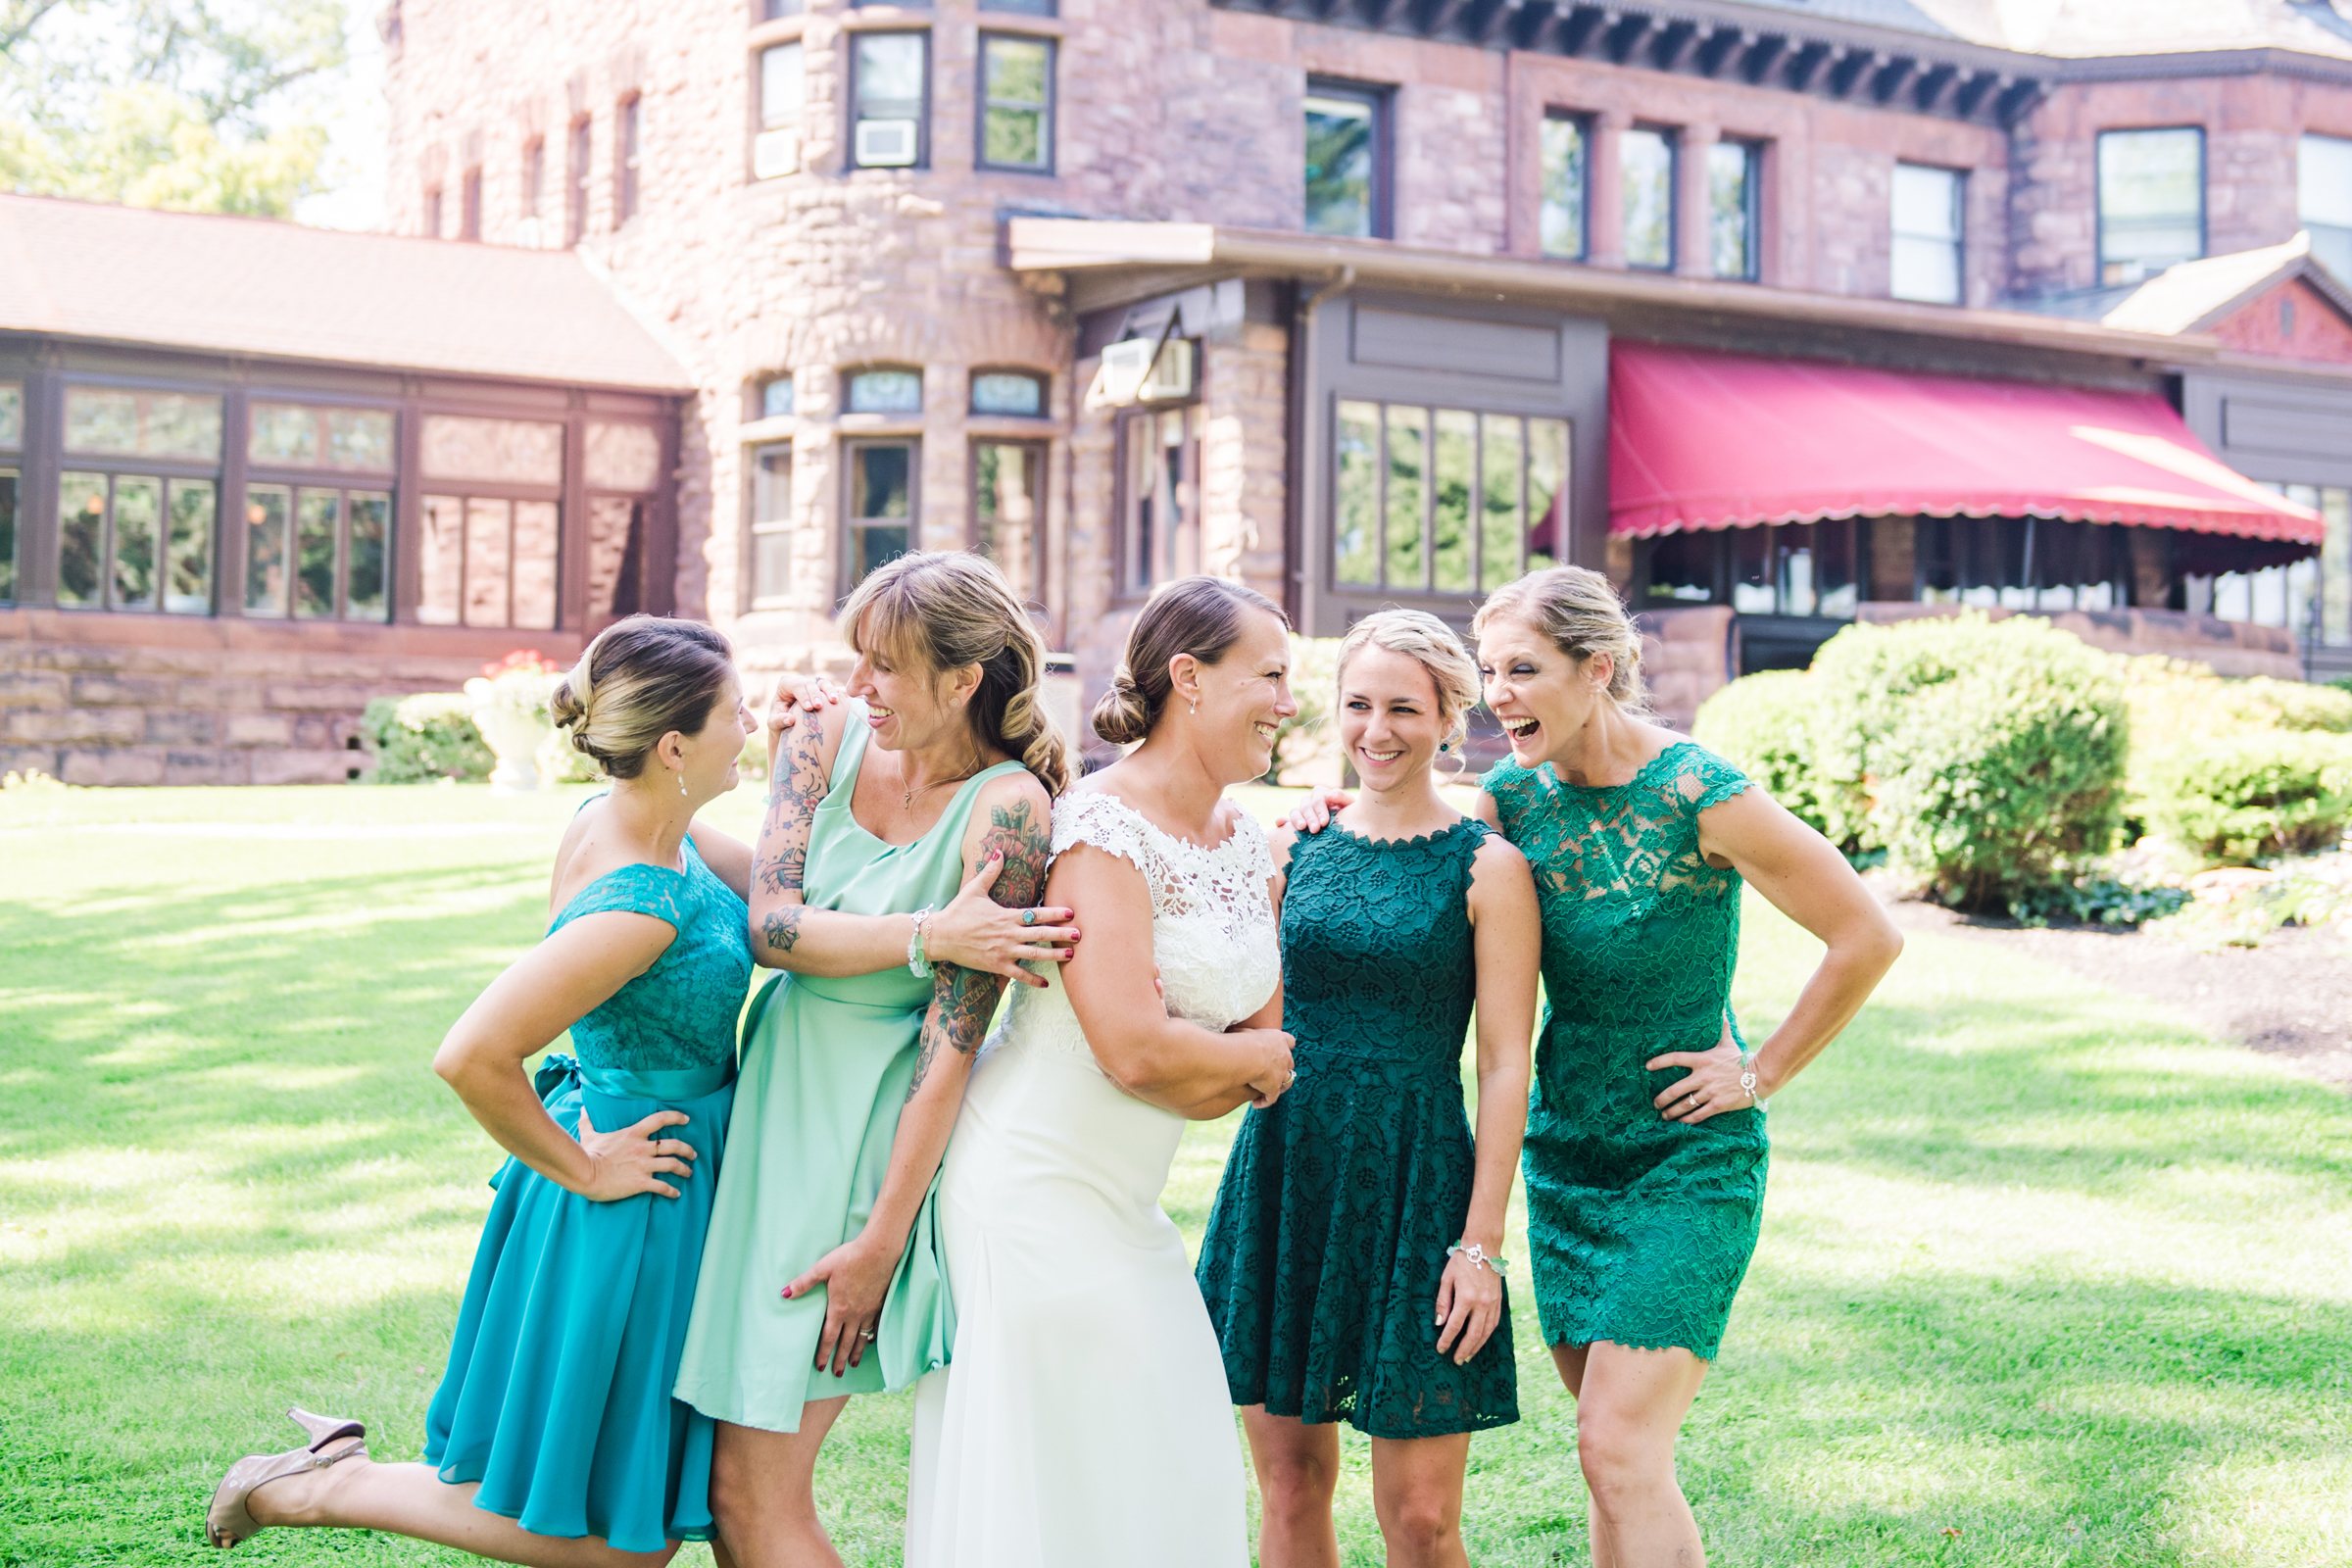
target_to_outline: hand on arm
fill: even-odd
[[[675,938],[672,926],[650,915],[611,910],[582,916],[539,944],[492,983],[451,1028],[432,1063],[472,1114],[503,1148],[547,1179],[593,1200],[610,1201],[649,1192],[675,1199],[677,1191],[660,1177],[688,1174],[695,1152],[687,1143],[658,1136],[662,1128],[686,1124],[690,1118],[675,1110],[659,1111],[628,1128],[599,1132],[583,1108],[576,1142],[554,1120],[538,1098],[521,1063],[653,964]]]
[[[1754,1096],[1740,1085],[1742,1066],[1737,1047],[1728,1038],[1708,1053],[1665,1053],[1646,1064],[1652,1069],[1681,1065],[1690,1069],[1688,1077],[1657,1098],[1668,1119],[1695,1122],[1759,1102],[1786,1085],[1851,1021],[1901,951],[1902,939],[1871,892],[1833,845],[1759,789],[1750,789],[1700,812],[1700,849],[1713,861],[1726,861],[1774,906],[1825,944],[1828,951],[1780,1027],[1753,1053]]]

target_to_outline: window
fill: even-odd
[[[972,377],[970,411],[973,415],[1025,417],[1042,417],[1046,416],[1047,377],[1033,372],[1012,370],[976,371]]]
[[[70,386],[65,397],[67,469],[60,473],[58,604],[62,607],[204,614],[212,610],[212,573],[221,438],[221,404],[218,396]]]
[[[925,167],[927,163],[928,34],[924,32],[857,32],[852,53],[853,168]]]
[[[2097,140],[2097,174],[2099,280],[2105,286],[2135,283],[2182,261],[2200,258],[2205,253],[2203,131],[2198,127],[2101,132]]]
[[[420,592],[416,618],[426,624],[550,629],[557,623],[558,494],[563,478],[563,426],[558,423],[430,414],[423,418],[420,444],[422,472],[434,489],[422,499],[423,523],[418,546]]]
[[[248,462],[256,468],[318,468],[389,474],[395,469],[394,416],[388,411],[311,406],[255,399],[249,406]]]
[[[2352,139],[2307,134],[2300,138],[2298,166],[2299,214],[2302,224],[2310,234],[2313,256],[2340,281],[2352,282]]]
[[[1044,517],[1043,505],[1044,444],[1032,442],[975,442],[973,449],[973,549],[997,564],[1020,599],[1029,605],[1043,603]]]
[[[583,468],[587,487],[588,554],[587,617],[597,627],[615,617],[639,612],[646,605],[643,583],[646,516],[652,496],[661,485],[663,458],[661,432],[653,425],[633,422],[591,421],[584,432]]]
[[[565,226],[565,245],[576,245],[585,234],[588,218],[589,172],[592,148],[590,120],[583,118],[573,122],[568,134]]]
[[[13,455],[22,447],[23,390],[20,383],[0,383],[0,603],[13,603],[17,595],[17,541],[21,492],[21,471]]]
[[[760,126],[754,143],[754,177],[764,179],[797,172],[801,167],[802,121],[806,92],[804,45],[796,41],[767,48],[760,55]]]
[[[1570,426],[1564,419],[1344,399],[1337,406],[1332,561],[1332,579],[1339,588],[1462,594],[1492,591],[1525,572],[1557,564],[1564,557]]]
[[[1142,410],[1122,416],[1117,427],[1120,450],[1121,537],[1119,541],[1119,587],[1127,594],[1148,594],[1156,584],[1200,570],[1200,522],[1198,495],[1200,416],[1197,409],[1189,406],[1162,410]]]
[[[1892,231],[1890,293],[1897,299],[1949,304],[1963,303],[1963,175],[1953,171],[1899,163],[1895,166],[1891,196]]]
[[[796,411],[796,384],[790,373],[766,379],[761,385],[760,392],[760,417],[792,416]]]
[[[585,431],[583,467],[588,488],[650,494],[660,489],[662,463],[661,436],[656,427],[640,422],[590,422]]]
[[[442,191],[438,186],[427,188],[424,194],[422,231],[425,237],[441,237],[443,229]]]
[[[2130,551],[2121,527],[2034,518],[1920,517],[1914,529],[1914,593],[1920,602],[1993,609],[2099,611],[2124,608],[2129,604]]]
[[[850,376],[847,412],[854,414],[919,414],[922,408],[922,375],[919,370],[890,368],[857,371]]]
[[[1725,140],[1712,144],[1707,151],[1710,260],[1712,275],[1722,279],[1754,280],[1759,276],[1760,245],[1760,182],[1761,149],[1752,143]]]
[[[462,182],[460,239],[469,241],[479,241],[481,237],[482,208],[482,172],[478,167],[466,170]]]
[[[1054,41],[985,32],[981,36],[982,98],[978,163],[987,168],[1050,172],[1053,166],[1053,96],[1054,77]]]
[[[1584,121],[1561,115],[1548,115],[1541,126],[1541,201],[1539,222],[1542,255],[1581,261],[1588,253],[1588,133]]]
[[[984,12],[1015,13],[1034,16],[1053,17],[1057,15],[1057,0],[979,0],[979,9]]]
[[[1675,177],[1676,146],[1670,131],[1635,126],[1623,132],[1618,142],[1622,191],[1624,243],[1627,266],[1638,269],[1670,270],[1675,261]]]
[[[1856,569],[1856,522],[1850,518],[1820,522],[1758,526],[1722,531],[1708,540],[1727,554],[1732,608],[1740,614],[1852,617],[1858,605],[1860,573]],[[1685,536],[1691,553],[1707,548],[1693,536]],[[1659,598],[1655,557],[1650,595]]]
[[[762,11],[762,20],[771,21],[802,15],[805,9],[804,0],[763,0]]]
[[[247,567],[244,604],[249,616],[384,621],[388,612],[387,569],[391,503],[387,493],[252,483],[247,486]]]
[[[1391,230],[1388,196],[1387,94],[1379,89],[1310,78],[1304,104],[1305,158],[1304,178],[1305,201],[1304,225],[1308,232],[1368,237],[1388,237]]]
[[[792,451],[788,443],[758,447],[753,453],[750,567],[752,609],[770,608],[787,604],[791,586]]]
[[[910,441],[867,441],[849,444],[850,488],[844,594],[876,568],[911,549],[911,532],[916,515],[917,443]]]
[[[542,212],[546,167],[544,138],[533,137],[525,145],[523,155],[522,183],[522,217],[526,220],[536,220]]]
[[[618,105],[615,122],[615,227],[627,222],[637,215],[640,193],[642,99],[632,94]]]

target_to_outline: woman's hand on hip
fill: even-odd
[[[929,918],[925,932],[925,955],[931,961],[952,963],[972,971],[999,974],[1028,985],[1044,988],[1048,981],[1020,966],[1027,961],[1065,962],[1079,937],[1072,908],[1055,906],[1006,907],[996,903],[990,893],[1004,865],[1002,854],[992,855],[961,886],[956,898]]]
[[[826,1312],[813,1363],[820,1370],[830,1367],[837,1378],[859,1364],[872,1348],[885,1296],[898,1264],[900,1250],[883,1248],[863,1233],[834,1250],[782,1290],[786,1299],[798,1299],[821,1285],[826,1291]]]
[[[1448,1258],[1436,1298],[1437,1348],[1442,1355],[1449,1355],[1456,1366],[1465,1364],[1479,1352],[1501,1320],[1504,1293],[1498,1268],[1491,1262],[1474,1261],[1465,1251],[1458,1251]]]
[[[684,1141],[658,1137],[659,1129],[687,1124],[691,1119],[679,1110],[659,1110],[626,1129],[601,1133],[593,1127],[588,1108],[583,1104],[578,1124],[577,1141],[589,1159],[590,1176],[576,1192],[593,1201],[610,1202],[650,1192],[673,1199],[679,1196],[677,1189],[659,1179],[663,1173],[690,1177],[697,1152]]]
[[[1352,797],[1343,790],[1327,787],[1313,791],[1283,819],[1282,825],[1297,833],[1309,835],[1319,832],[1339,810],[1352,803]]]
[[[1751,1058],[1745,1061],[1727,1025],[1717,1046],[1706,1052],[1670,1052],[1651,1058],[1644,1066],[1653,1071],[1679,1066],[1690,1068],[1689,1074],[1653,1100],[1665,1120],[1694,1124],[1723,1113],[1749,1108],[1760,1103],[1764,1091],[1756,1080]]]

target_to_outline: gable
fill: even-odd
[[[2293,277],[2261,294],[2213,324],[2209,331],[2227,345],[2249,354],[2352,365],[2352,323],[2322,294],[2301,277]]]

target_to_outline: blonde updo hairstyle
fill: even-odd
[[[1349,659],[1366,647],[1376,647],[1414,659],[1428,671],[1437,695],[1442,740],[1448,745],[1458,744],[1466,735],[1467,715],[1481,698],[1481,685],[1476,662],[1455,633],[1435,615],[1419,610],[1386,610],[1357,620],[1343,639],[1337,661],[1338,678],[1343,682]]]
[[[1021,761],[1053,797],[1062,793],[1069,778],[1066,746],[1040,703],[1047,651],[1025,608],[1000,570],[984,558],[965,552],[914,552],[896,558],[861,580],[839,615],[850,645],[860,654],[879,653],[899,669],[929,671],[935,678],[967,665],[980,665],[980,683],[964,710],[973,735],[984,745]]]
[[[1580,666],[1596,654],[1610,655],[1613,669],[1605,693],[1621,710],[1637,715],[1648,712],[1645,688],[1641,673],[1641,637],[1616,591],[1604,576],[1587,567],[1566,565],[1531,572],[1490,595],[1472,621],[1473,637],[1483,636],[1486,627],[1498,619],[1515,619],[1532,626]]]
[[[1237,583],[1201,574],[1175,579],[1153,595],[1138,616],[1110,688],[1093,709],[1092,727],[1101,739],[1121,746],[1143,741],[1158,723],[1172,695],[1171,661],[1188,654],[1204,665],[1217,665],[1239,639],[1246,624],[1246,612],[1254,609],[1271,614],[1288,629],[1290,623],[1281,609],[1263,595]]]
[[[569,731],[569,743],[612,779],[639,778],[655,747],[669,732],[698,736],[736,679],[731,645],[715,628],[698,621],[636,614],[613,623],[594,639],[550,698],[551,714],[559,729]]]

